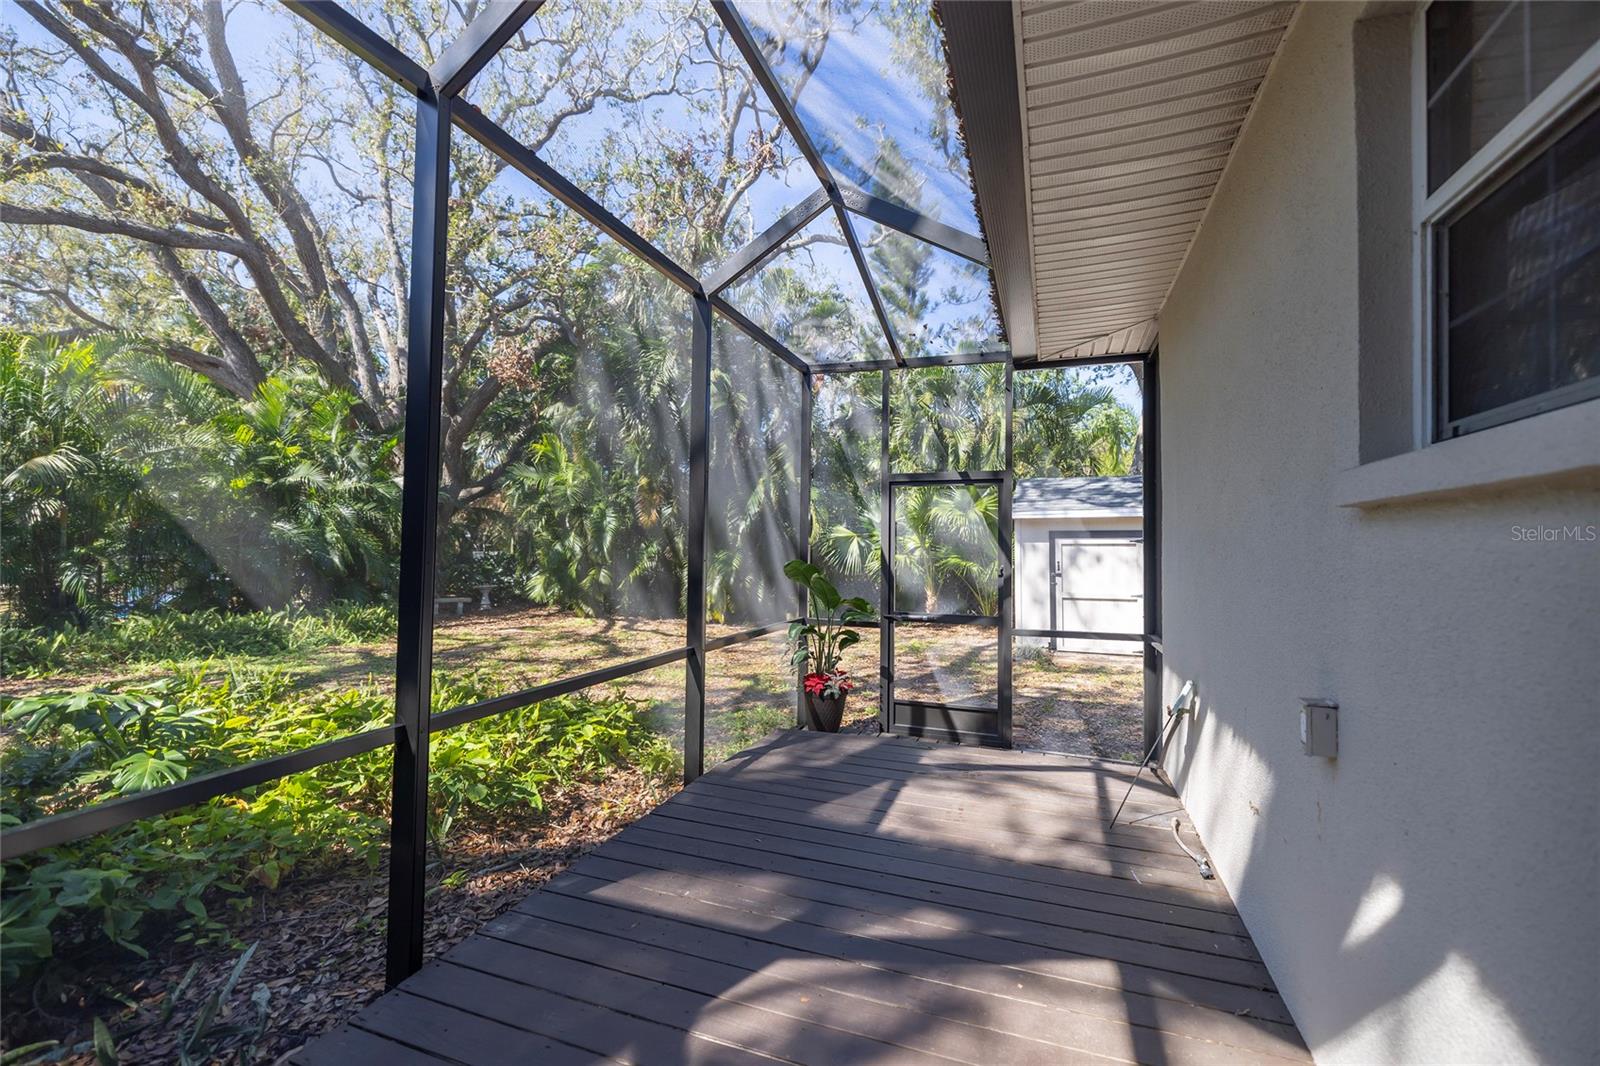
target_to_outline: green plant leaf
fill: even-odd
[[[224,1005],[232,995],[237,984],[259,945],[259,940],[251,944],[241,955],[236,962],[222,988],[220,998]]]
[[[169,1021],[177,1004],[193,980],[201,964],[197,961],[192,963],[178,983],[163,999],[159,1014],[159,1021],[163,1026]]]
[[[841,597],[838,591],[828,579],[819,572],[807,582],[808,588],[822,610],[831,614],[840,605]]]
[[[136,752],[120,760],[113,765],[112,786],[118,792],[124,794],[170,785],[186,778],[189,770],[187,757],[179,752],[170,749],[160,753]]]
[[[814,565],[803,559],[794,559],[784,565],[783,573],[792,580],[807,586],[813,578],[822,576],[822,572]]]
[[[51,1039],[17,1047],[0,1054],[0,1066],[11,1066],[26,1061],[36,1054],[59,1045],[60,1041]]]
[[[97,1016],[93,1019],[93,1048],[98,1066],[118,1066],[119,1059],[115,1044],[109,1029],[103,1019]]]

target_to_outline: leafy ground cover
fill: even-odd
[[[380,605],[340,605],[321,612],[272,611],[232,614],[209,610],[132,616],[82,630],[53,631],[13,626],[0,627],[0,644],[4,649],[3,677],[39,681],[41,689],[58,687],[64,680],[75,685],[93,672],[183,660],[202,660],[219,655],[248,658],[302,657],[319,648],[391,639],[397,625],[393,610]]]
[[[6,1046],[13,1049],[35,1040],[60,1040],[44,1061],[96,1063],[91,1041],[94,1016],[106,1019],[121,1063],[178,1062],[180,1046],[195,1034],[199,1015],[249,945],[256,947],[230,998],[225,1023],[243,1024],[245,1033],[204,1036],[190,1047],[195,1061],[271,1061],[345,1019],[382,992],[387,863],[331,859],[297,871],[273,891],[253,886],[246,907],[226,915],[229,942],[199,944],[152,938],[150,960],[108,954],[77,959],[70,973],[7,997]],[[484,923],[510,907],[582,854],[667,798],[677,785],[632,768],[618,767],[599,778],[550,791],[544,812],[478,811],[460,821],[429,867],[425,933],[428,958],[443,952]],[[267,990],[267,1017],[258,1026],[253,998]]]
[[[270,1060],[349,1014],[381,990],[389,766],[384,750],[5,865],[0,940],[5,969],[5,1049],[53,1041],[37,1053],[57,1061],[93,1061],[96,1017],[122,1061],[175,1061],[249,1051],[244,1060]],[[21,675],[0,680],[3,817],[24,820],[379,725],[392,715],[392,646],[360,610],[349,617],[275,615],[247,620],[180,617],[36,644]],[[685,672],[675,664],[434,736],[428,950],[441,951],[672,793],[679,775]],[[682,645],[681,620],[600,619],[527,607],[441,618],[436,628],[436,710]],[[1137,757],[1142,677],[1137,658],[1029,652],[1016,661],[1016,733],[1018,745],[1119,758]],[[707,761],[710,766],[794,719],[794,678],[780,634],[712,652],[708,660]],[[992,685],[992,649],[933,631],[905,638],[901,680],[926,687]],[[877,708],[877,643],[871,639],[849,650],[844,664],[861,682],[847,706],[846,730],[871,731]]]
[[[22,1059],[102,1061],[113,1052],[122,1061],[209,1061],[225,1053],[247,1062],[289,1049],[380,991],[390,766],[383,749],[4,864],[0,941],[7,1052],[40,1044]],[[682,771],[675,741],[661,733],[652,706],[603,687],[534,704],[435,735],[430,820],[431,949],[445,947],[589,846],[669,795]],[[130,664],[125,677],[88,688],[59,673],[5,699],[0,721],[5,769],[0,816],[14,824],[367,729],[391,720],[392,699],[382,686],[309,674],[279,656],[237,656],[148,677],[150,664]],[[493,667],[437,673],[436,710],[507,691],[514,681]]]

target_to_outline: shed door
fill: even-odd
[[[1054,581],[1056,600],[1054,629],[1131,634],[1143,633],[1143,541],[1134,535],[1099,536],[1058,534],[1055,540]],[[1143,645],[1126,642],[1055,638],[1056,650],[1121,653],[1140,650]]]

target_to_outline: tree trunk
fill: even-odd
[[[1130,467],[1130,474],[1141,477],[1143,473],[1143,456],[1145,428],[1143,421],[1143,406],[1141,406],[1141,414]],[[1135,362],[1130,365],[1139,388],[1142,402],[1145,385],[1145,379],[1144,366],[1142,362]]]

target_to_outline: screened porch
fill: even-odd
[[[1176,795],[1157,769],[1162,730],[1160,383],[1152,313],[1117,294],[1117,250],[1065,249],[1108,265],[1084,282],[1119,321],[1083,320],[1070,347],[1039,341],[1027,227],[1001,180],[1022,163],[1012,13],[1007,5],[423,3],[290,1],[147,15],[24,3],[8,24],[39,113],[6,131],[39,178],[6,211],[31,233],[97,233],[152,257],[148,273],[113,277],[100,246],[65,243],[9,290],[21,323],[17,361],[50,389],[86,383],[111,472],[101,490],[145,507],[130,517],[107,507],[93,536],[61,530],[60,579],[6,587],[26,661],[6,677],[6,755],[21,767],[1,841],[29,955],[10,982],[83,990],[75,1012],[15,994],[13,1029],[83,1055],[105,1038],[141,1054],[292,1054],[295,1062],[749,1061],[1306,1061],[1306,1048]],[[1012,514],[1024,480],[1138,477],[1140,530],[1119,540],[1125,580],[1113,593],[1069,586],[1107,554],[1090,521],[1022,537]],[[804,729],[829,678],[844,694],[838,736]],[[826,629],[835,657],[815,670],[807,630]],[[139,323],[180,300],[185,332]],[[82,776],[70,752],[108,749],[125,744]],[[277,912],[279,883],[310,897],[302,910]],[[267,652],[228,634],[259,617]],[[236,843],[212,881],[182,879]],[[279,1034],[275,1011],[322,997]],[[80,967],[56,977],[52,935]],[[314,973],[318,938],[343,968]],[[298,426],[334,457],[319,468]]]

